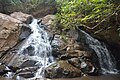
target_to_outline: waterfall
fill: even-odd
[[[51,53],[52,51],[52,49],[49,41],[49,37],[47,33],[44,29],[44,25],[43,25],[39,23],[38,25],[38,20],[36,19],[34,19],[31,24],[29,24],[30,29],[31,27],[32,32],[29,37],[24,40],[18,47],[17,55],[25,55],[23,56],[27,55],[31,61],[32,60],[37,61],[37,63],[35,64],[39,65],[40,68],[38,70],[36,74],[35,78],[43,78],[44,76],[44,72],[45,68],[51,64],[53,61],[54,63],[54,58],[53,58]],[[9,63],[9,65],[13,64],[15,58],[13,58]]]
[[[81,42],[82,42],[87,45],[90,46],[88,47],[95,51],[98,57],[98,58],[103,75],[104,74],[110,74],[108,73],[113,74],[117,73],[117,71],[114,56],[113,58],[112,54],[109,53],[109,51],[104,43],[102,43],[96,39],[92,37],[87,33],[85,31],[79,30],[80,32],[79,31],[80,37]]]

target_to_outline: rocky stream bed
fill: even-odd
[[[19,80],[29,79],[32,80],[40,80],[40,78],[50,78],[46,80],[70,80],[71,77],[74,80],[101,80],[105,79],[108,80],[108,76],[110,80],[119,80],[119,75],[105,76],[99,76],[104,73],[106,74],[110,74],[110,73],[114,74],[118,73],[118,71],[114,62],[109,53],[109,50],[107,49],[105,44],[96,39],[95,39],[88,34],[80,30],[81,31],[69,31],[67,34],[70,36],[67,38],[67,42],[61,39],[61,36],[50,26],[51,22],[55,17],[56,16],[50,15],[49,15],[45,17],[41,20],[41,19],[37,20],[31,15],[20,12],[15,12],[10,15],[7,15],[0,13],[0,76],[2,76],[0,80],[12,80],[12,79]],[[89,75],[89,77],[80,78],[76,78],[76,77],[80,77],[87,76]],[[61,79],[63,78],[69,78],[67,79]],[[105,55],[104,60],[103,59],[103,55],[104,57]],[[5,79],[7,78],[11,78],[11,79]],[[61,78],[59,79],[54,79],[56,78]],[[92,76],[96,76],[97,77],[92,77]]]

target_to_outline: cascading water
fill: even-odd
[[[101,69],[103,74],[108,74],[106,73],[115,74],[117,73],[115,61],[113,56],[110,54],[108,49],[107,49],[105,44],[103,43],[102,43],[96,39],[95,39],[92,37],[87,33],[85,31],[79,30],[81,32],[79,32],[81,39],[80,37],[81,42],[82,42],[89,46],[89,48],[93,49],[96,53],[97,54]]]
[[[53,61],[54,63],[54,60],[51,54],[52,49],[50,44],[49,37],[47,33],[44,29],[44,25],[38,24],[38,20],[36,19],[34,19],[31,24],[29,24],[30,29],[31,27],[32,32],[29,37],[22,42],[18,47],[17,55],[21,55],[29,57],[30,60],[38,61],[37,62],[36,64],[40,67],[36,73],[36,76],[33,78],[43,78],[44,76],[44,72],[45,68],[51,64]],[[9,66],[10,65],[14,64],[12,63],[15,62],[15,58],[11,58],[13,59],[9,62]],[[27,48],[27,52],[26,50]]]

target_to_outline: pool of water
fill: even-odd
[[[96,76],[86,76],[79,78],[66,79],[50,79],[53,80],[120,80],[120,74],[116,74],[118,75],[108,75]]]
[[[52,79],[35,79],[38,80],[120,80],[120,74],[116,74],[118,75],[109,75],[95,76],[86,76],[79,78],[66,78]],[[15,80],[17,79],[12,79],[1,77],[0,76],[0,80]],[[20,80],[28,80],[30,79],[25,79],[21,78]]]

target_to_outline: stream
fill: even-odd
[[[16,77],[16,79],[19,80],[20,80],[20,77],[18,76],[17,77],[14,75],[21,75],[25,76],[23,75],[27,74],[27,76],[32,77],[30,76],[34,77],[30,79],[43,78],[44,76],[44,72],[46,67],[50,65],[50,64],[54,62],[54,59],[51,54],[52,49],[50,44],[49,37],[46,31],[44,31],[44,26],[42,24],[38,24],[38,20],[36,19],[34,19],[31,24],[29,24],[30,29],[31,27],[32,32],[28,38],[27,38],[18,45],[17,46],[14,51],[14,48],[13,51],[8,52],[6,56],[2,58],[2,60],[1,61],[7,65],[10,66],[18,67],[22,69],[17,72],[18,73],[11,73],[9,72],[6,76],[11,78]],[[20,72],[22,72],[21,70],[23,70],[23,73]],[[11,55],[11,59],[10,57]],[[11,67],[7,67],[9,68]]]
[[[12,69],[10,70],[14,69],[10,66],[14,66],[16,69],[16,71],[13,70],[12,72],[8,72],[8,74],[5,74],[4,77],[12,78],[16,80],[25,80],[23,79],[26,78],[28,78],[28,80],[40,80],[44,79],[45,75],[45,68],[46,68],[50,65],[56,62],[54,58],[51,53],[52,52],[52,48],[50,44],[49,38],[50,38],[48,34],[44,29],[45,26],[39,23],[38,25],[38,19],[34,19],[31,24],[29,24],[30,29],[31,27],[32,32],[29,37],[24,40],[18,45],[14,48],[13,47],[13,51],[9,51],[1,60],[2,63],[6,63],[4,64],[8,66],[6,68],[7,70]],[[116,67],[114,58],[109,52],[109,51],[104,43],[102,43],[96,39],[95,39],[85,32],[81,30],[80,31],[81,40],[85,45],[86,43],[89,47],[90,48],[95,51],[98,57],[98,58],[103,75],[104,74],[116,74],[118,73]],[[74,80],[104,80],[102,79],[108,80],[109,77],[109,80],[119,80],[119,75],[104,75],[102,76],[98,76],[92,77],[92,76],[80,78],[71,79]],[[70,79],[46,79],[49,80],[72,80]],[[10,80],[8,79],[4,79],[1,78],[0,80]],[[23,76],[21,77],[19,76]]]
[[[98,57],[98,58],[100,65],[102,72],[101,70],[102,74],[117,74],[118,72],[116,68],[116,62],[113,55],[111,54],[104,43],[99,41],[100,40],[98,40],[94,38],[84,31],[83,30],[79,30],[80,33],[79,33],[81,37],[81,42],[88,46],[89,48],[95,51]]]
[[[120,80],[120,75],[105,75],[103,76],[87,76],[79,78],[71,78],[73,79],[67,78],[65,79],[61,78],[57,79],[36,79],[39,80]],[[8,78],[0,77],[0,80],[14,80],[9,78]],[[23,78],[19,79],[22,80],[23,80]]]

